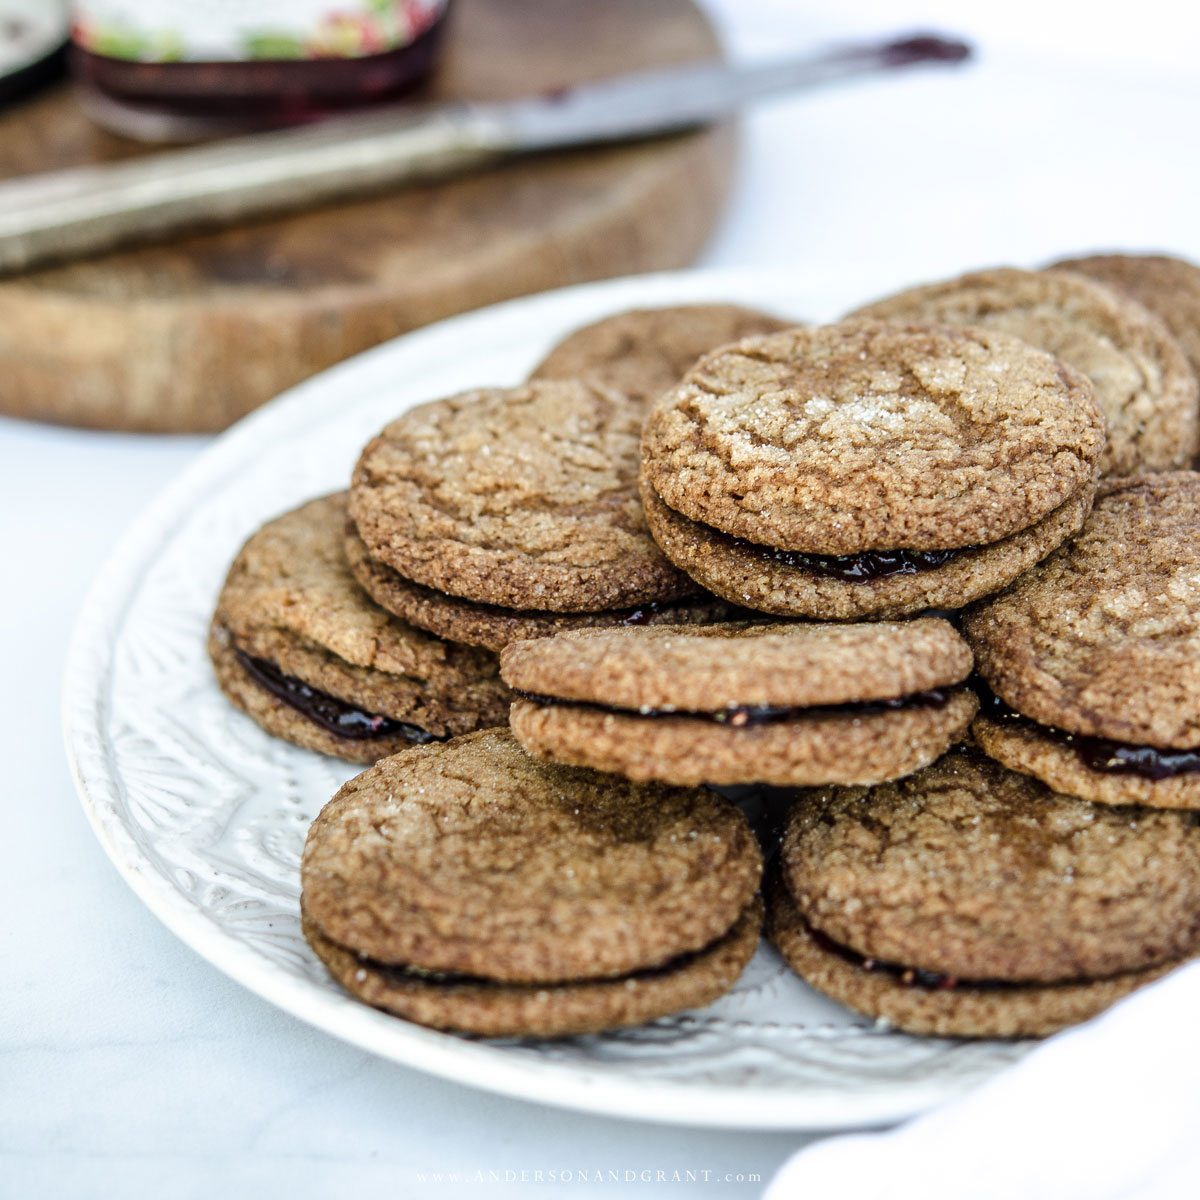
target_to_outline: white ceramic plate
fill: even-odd
[[[476,385],[517,383],[562,333],[599,316],[629,307],[712,300],[740,301],[801,319],[825,320],[904,281],[874,277],[807,280],[795,274],[723,273],[648,276],[562,290],[460,316],[396,340],[320,375],[260,410],[214,444],[147,510],[121,543],[90,594],[73,639],[65,685],[66,742],[85,811],[108,855],[139,896],[164,923],[219,969],[283,1009],[344,1040],[410,1066],[496,1092],[617,1116],[725,1127],[829,1129],[879,1124],[912,1114],[985,1078],[1022,1052],[1017,1045],[916,1038],[882,1030],[806,988],[764,945],[732,994],[711,1007],[628,1031],[561,1041],[487,1041],[437,1033],[385,1015],[353,1000],[331,982],[300,936],[298,863],[308,824],[353,768],[272,739],[224,700],[212,679],[204,648],[207,622],[227,565],[244,539],[266,520],[313,496],[345,486],[361,445],[387,421],[412,404]]]

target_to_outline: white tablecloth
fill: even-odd
[[[0,1196],[201,1196],[258,1193],[301,1200],[373,1187],[382,1195],[577,1196],[605,1185],[533,1182],[533,1172],[578,1165],[639,1176],[608,1191],[624,1195],[705,1193],[754,1196],[803,1138],[796,1135],[698,1132],[594,1118],[493,1097],[392,1066],[319,1034],[250,995],[200,960],[149,915],[108,864],[80,814],[61,750],[58,689],[66,641],[87,584],[125,525],[208,440],[140,438],[63,430],[0,420],[0,606],[3,863],[0,873]],[[707,0],[736,54],[754,58],[845,35],[933,26],[966,33],[982,47],[977,62],[964,70],[920,72],[774,103],[749,119],[734,201],[702,264],[779,266],[820,274],[866,263],[898,284],[1003,262],[1033,265],[1062,254],[1103,248],[1166,249],[1200,260],[1200,168],[1195,147],[1200,85],[1194,63],[1200,23],[1194,11],[1158,0],[1130,6],[926,3],[903,11],[880,0],[813,6],[775,0]],[[1111,1079],[1111,1102],[1151,1116],[1178,1096],[1177,1058],[1163,1052],[1129,1096]],[[1042,1126],[1035,1098],[1043,1094],[1049,1123],[1073,1058],[1062,1054],[1040,1079],[1027,1128]],[[959,1105],[956,1139],[981,1134],[999,1110],[977,1098]],[[1016,1176],[1045,1152],[1033,1135],[1004,1141],[1002,1160]],[[893,1194],[841,1159],[840,1196]],[[1116,1027],[1090,1036],[1089,1062],[1128,1049]],[[432,1180],[431,1172],[496,1172],[502,1182],[477,1186]],[[676,1170],[709,1171],[714,1182],[694,1185],[656,1182]],[[913,1170],[913,1142],[894,1141],[885,1161]],[[1187,1021],[1171,1000],[1173,980],[1162,988],[1162,1020]],[[814,1183],[793,1195],[829,1195]],[[1180,1037],[1180,1052],[1196,1050],[1195,1038]],[[967,1195],[944,1179],[937,1192]],[[828,1141],[822,1155],[845,1153]]]

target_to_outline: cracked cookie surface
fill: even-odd
[[[418,747],[382,761],[345,785],[314,821],[303,855],[302,882],[306,910],[328,938],[380,962],[476,975],[509,982],[546,983],[624,975],[701,949],[728,932],[759,887],[762,855],[745,819],[736,807],[706,789],[639,784],[574,768],[538,763],[525,754],[507,730],[490,730],[434,745]]]
[[[642,440],[642,479],[671,508],[687,517],[757,544],[807,553],[841,555],[876,549],[943,549],[995,542],[1045,518],[1091,480],[1104,443],[1103,423],[1088,380],[1041,351],[997,331],[857,321],[745,340],[700,360],[679,385],[659,400],[647,421]]]
[[[1200,744],[1200,474],[1189,471],[1104,481],[1081,535],[1020,578],[1007,592],[972,609],[964,619],[964,632],[975,650],[978,670],[995,692],[1016,711],[1043,724],[1093,736],[1165,748],[1190,749]]]
[[[1100,254],[1065,260],[1053,264],[1053,268],[1068,270],[1084,274],[1128,294],[1162,319],[1181,346],[1195,374],[1200,378],[1200,266],[1179,258],[1161,255]]]
[[[642,406],[611,388],[575,381],[539,381],[508,389],[482,389],[415,407],[385,428],[362,452],[352,479],[350,510],[369,554],[417,583],[476,602],[520,609],[583,612],[673,600],[694,593],[696,586],[666,560],[648,533],[636,488]]]
[[[1148,968],[1195,953],[1200,922],[1200,828],[1190,814],[1100,806],[1053,792],[1033,778],[1010,771],[974,750],[959,749],[907,779],[873,788],[820,788],[800,798],[790,815],[781,850],[782,875],[799,911],[823,934],[865,956],[962,979],[1046,982],[1109,976]]]
[[[1196,377],[1167,325],[1135,299],[1112,290],[1093,279],[1059,270],[1035,271],[1000,268],[910,289],[856,310],[851,318],[980,326],[1011,334],[1061,359],[1090,379],[1106,424],[1107,444],[1100,460],[1100,473],[1121,475],[1167,470],[1189,464],[1200,446],[1200,401]]]

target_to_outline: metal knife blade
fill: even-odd
[[[632,139],[680,131],[713,121],[760,99],[907,65],[962,62],[971,53],[967,44],[926,33],[763,64],[702,63],[630,75],[509,102],[443,105],[376,111],[277,132],[255,134],[100,166],[89,166],[17,178],[0,184],[0,275],[180,233],[375,192],[407,183],[461,173],[513,155],[574,145]]]
[[[813,56],[794,57],[775,62],[742,64],[713,61],[629,75],[568,89],[559,94],[515,100],[503,106],[505,121],[523,150],[554,148],[578,143],[632,139],[704,125],[764,98],[848,80],[861,75],[918,64],[963,62],[971,54],[968,44],[932,34],[916,34],[883,42],[850,45]]]

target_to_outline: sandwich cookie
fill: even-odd
[[[1102,803],[1200,809],[1200,476],[1191,471],[1106,481],[1081,534],[1002,595],[969,612],[963,626],[976,654],[979,673],[991,688],[972,731],[984,751],[1016,770],[1035,775],[1055,789]]]
[[[369,1002],[426,1025],[492,1036],[561,1036],[640,1022],[713,1001],[732,986],[757,945],[761,908],[756,895],[762,870],[759,848],[738,808],[707,790],[647,785],[531,760],[504,729],[413,748],[379,763],[344,786],[313,822],[303,855],[302,880],[306,937],[340,983]]]
[[[1054,264],[1054,268],[1080,273],[1127,294],[1162,319],[1183,350],[1195,374],[1200,378],[1200,266],[1182,259],[1159,255],[1102,254],[1070,259]]]
[[[781,849],[780,882],[770,900],[769,934],[791,967],[815,987],[852,1008],[910,1032],[962,1036],[1039,1036],[1084,1019],[1196,953],[1200,918],[1200,828],[1191,814],[1107,808],[1055,793],[1034,779],[1008,770],[973,750],[959,748],[912,777],[875,788],[819,788],[802,799],[792,811]]]
[[[347,522],[344,547],[347,560],[360,586],[380,606],[414,625],[445,639],[498,653],[511,642],[539,638],[574,629],[714,623],[743,613],[730,603],[708,593],[665,602],[652,601],[626,609],[576,613],[513,609],[470,601],[414,583],[383,563],[371,557],[352,520]]]
[[[666,559],[648,534],[636,489],[641,406],[611,388],[575,381],[540,381],[509,389],[483,389],[416,407],[391,424],[365,448],[354,471],[349,508],[369,556],[421,586],[477,603],[521,610],[585,613],[669,602],[696,594],[696,585]]]
[[[956,608],[1002,588],[1080,528],[1091,503],[1105,430],[1088,380],[1049,355],[999,331],[859,321],[744,340],[703,359],[653,409],[643,432],[641,490],[649,527],[667,556],[703,586],[732,602],[775,614],[837,619],[906,615],[929,607]]]
[[[498,677],[496,657],[476,649],[451,645],[412,627],[375,606],[357,586],[342,554],[342,535],[346,517],[346,496],[341,494],[315,500],[266,524],[239,551],[223,586],[210,631],[209,650],[218,683],[226,696],[271,734],[305,747],[353,761],[368,762],[411,745],[502,722],[511,696]]]
[[[1200,405],[1197,380],[1181,348],[1165,324],[1138,301],[1086,277],[1066,272],[995,269],[908,290],[858,310],[852,317],[980,326],[1014,335],[1062,360],[1090,379],[1106,424],[1108,443],[1100,461],[1100,473],[1122,475],[1167,470],[1189,464],[1200,446]]]
[[[792,324],[753,310],[726,304],[706,304],[626,311],[574,331],[554,347],[532,373],[530,379],[584,379],[609,385],[646,405],[677,383],[699,357],[722,345],[753,335],[777,332]]]
[[[935,617],[906,622],[848,625],[782,624],[580,631],[508,646],[501,656],[501,676],[519,693],[509,717],[513,733],[533,756],[613,772],[635,779],[676,783],[807,785],[823,782],[876,782],[905,775],[933,761],[965,733],[978,704],[971,688],[961,685],[973,665],[969,649],[949,623]]]

